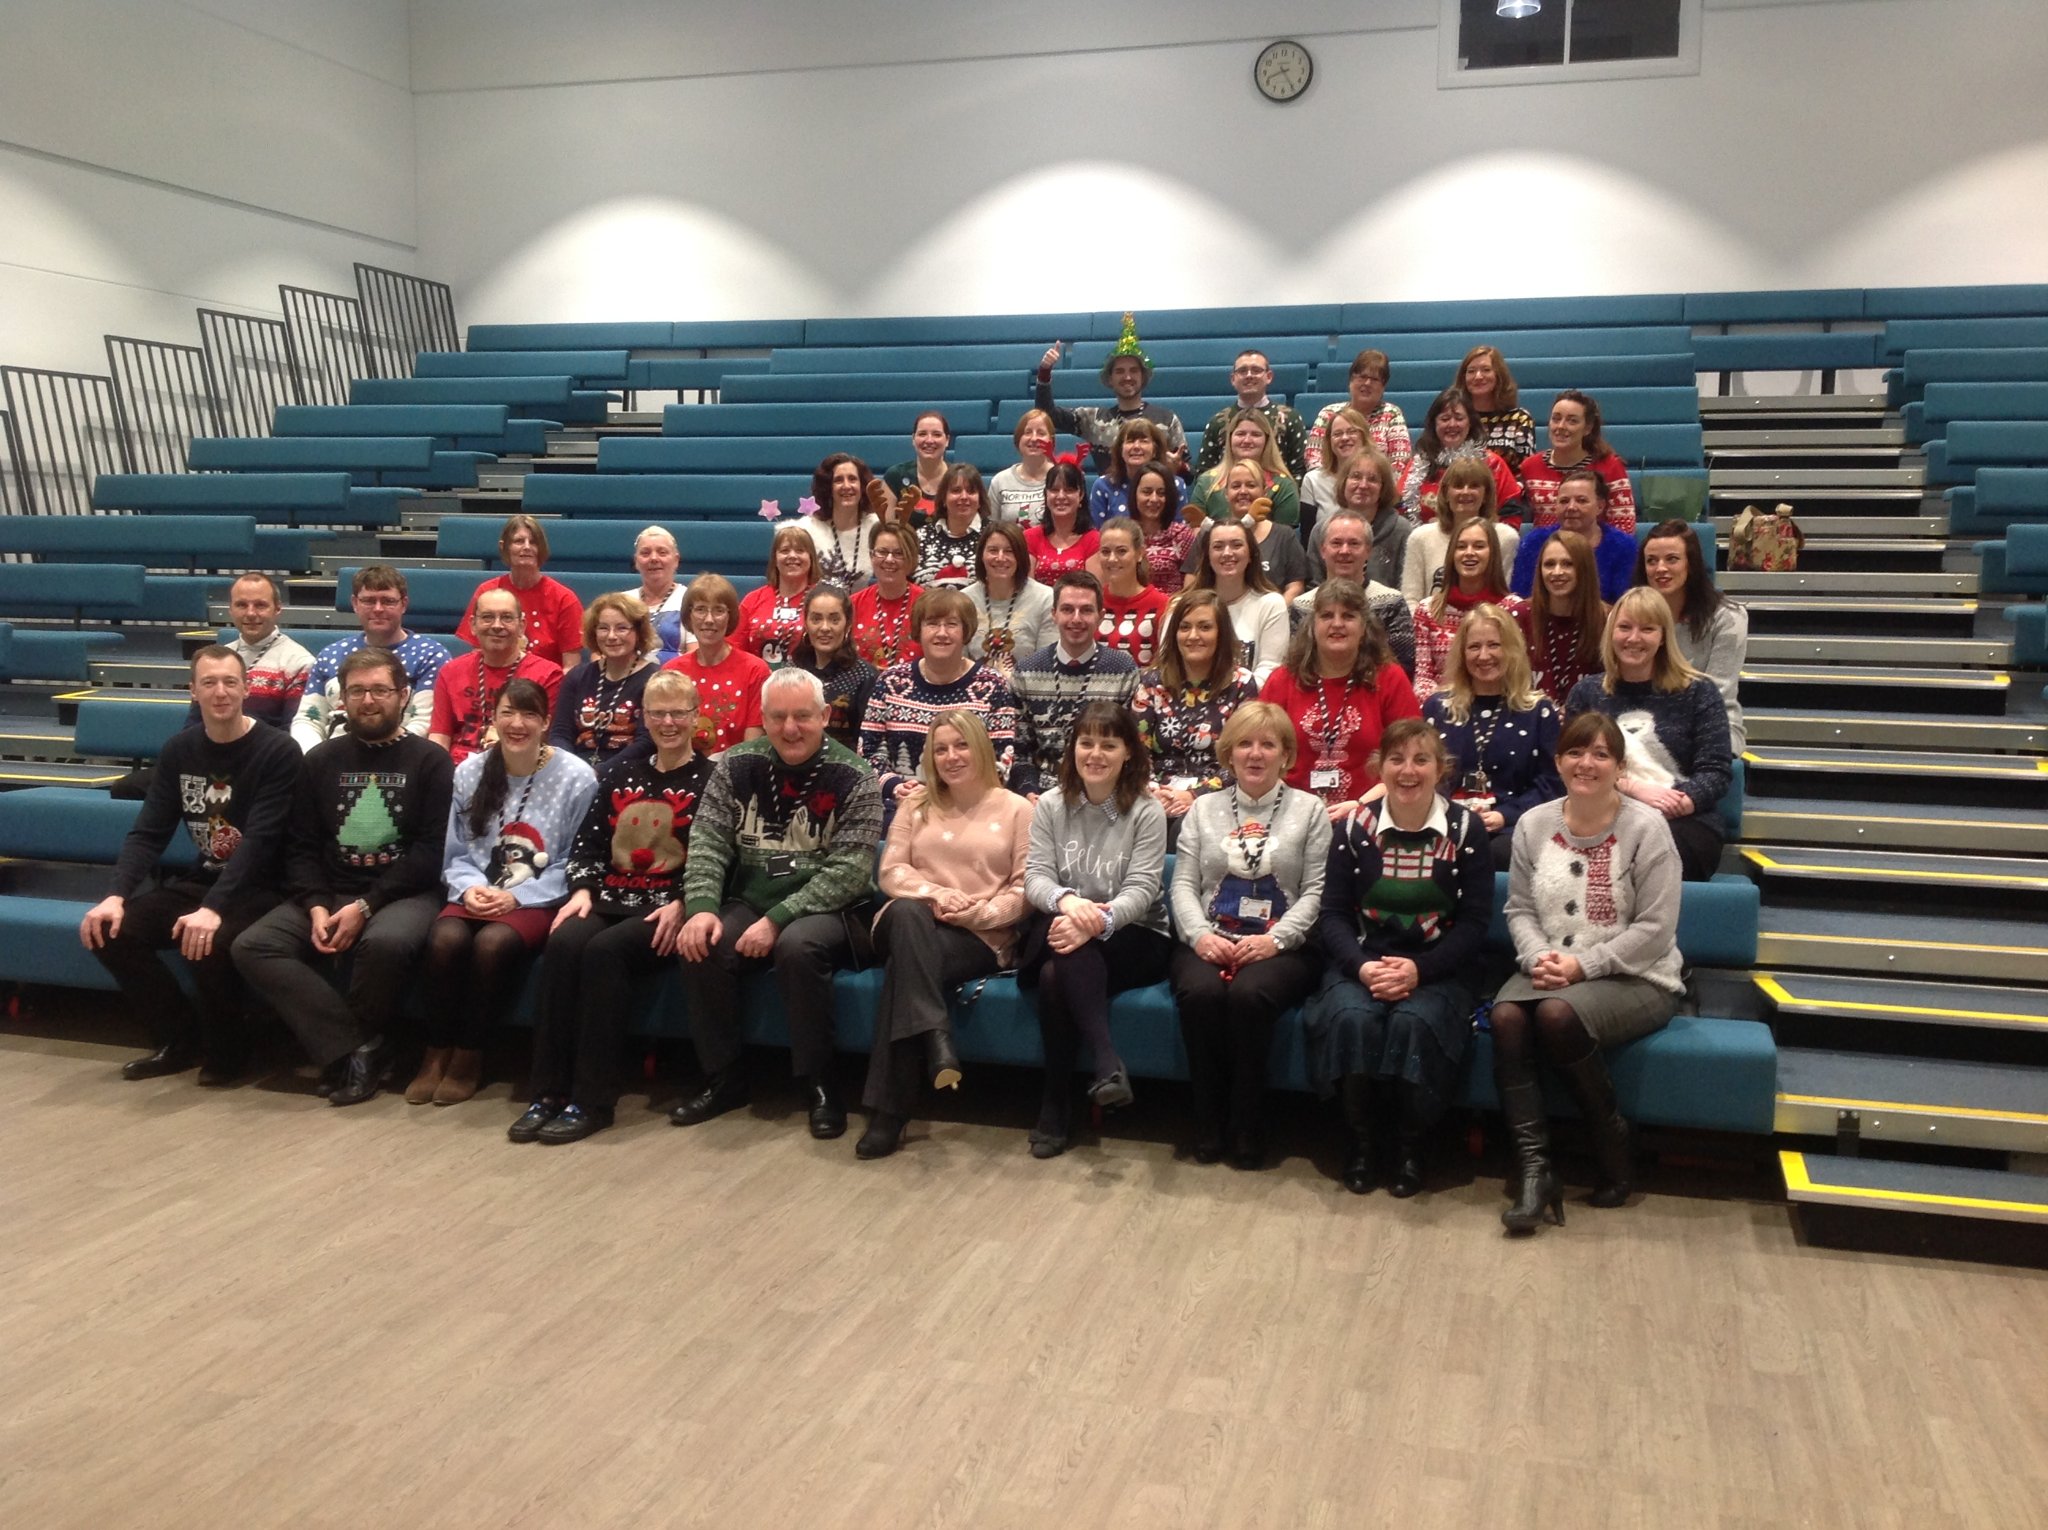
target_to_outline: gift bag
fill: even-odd
[[[1796,571],[1805,536],[1794,518],[1793,506],[1780,502],[1768,516],[1753,506],[1746,506],[1733,522],[1730,535],[1729,567],[1735,570],[1780,572]]]

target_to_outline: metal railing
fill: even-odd
[[[223,434],[222,412],[205,351],[201,347],[108,335],[105,339],[113,392],[129,454],[139,472],[176,473],[187,471],[188,444],[195,437]]]
[[[281,406],[305,402],[293,370],[288,331],[282,320],[220,310],[199,309],[197,317],[225,434],[243,437],[269,437],[275,409]]]
[[[121,428],[121,419],[111,379],[104,376],[0,365],[0,387],[11,423],[10,442],[22,511],[32,514],[90,514],[92,484],[99,473],[132,471],[132,462]]]
[[[362,305],[356,297],[282,285],[279,289],[293,369],[304,403],[319,405],[341,405],[349,403],[349,383],[373,375],[365,342]]]
[[[456,351],[461,348],[450,285],[358,262],[354,267],[363,326],[362,333],[373,376],[401,378],[413,376],[416,355],[422,351]]]

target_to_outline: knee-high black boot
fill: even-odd
[[[1422,1190],[1425,1143],[1430,1122],[1424,1119],[1420,1106],[1418,1089],[1404,1081],[1391,1086],[1398,1100],[1395,1164],[1389,1182],[1389,1194],[1396,1198],[1410,1198]]]
[[[1584,1119],[1593,1151],[1598,1178],[1596,1187],[1586,1203],[1595,1207],[1610,1208],[1624,1206],[1631,1192],[1632,1167],[1628,1124],[1619,1112],[1614,1085],[1598,1049],[1559,1069]]]
[[[1503,1226],[1512,1234],[1533,1234],[1546,1212],[1561,1226],[1564,1220],[1561,1189],[1549,1163],[1549,1134],[1540,1085],[1532,1081],[1507,1085],[1500,1090],[1502,1106],[1519,1166],[1520,1186],[1515,1204],[1502,1213]]]
[[[1370,1193],[1376,1178],[1372,1136],[1372,1080],[1364,1074],[1349,1074],[1340,1079],[1339,1093],[1350,1142],[1343,1173],[1343,1183],[1350,1192],[1360,1195]]]

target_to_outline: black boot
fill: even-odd
[[[871,1113],[869,1125],[856,1143],[856,1156],[863,1160],[871,1160],[893,1155],[901,1145],[907,1126],[906,1118],[881,1111]]]
[[[1619,1112],[1613,1083],[1600,1053],[1595,1049],[1577,1061],[1559,1067],[1587,1127],[1598,1176],[1595,1189],[1587,1199],[1589,1205],[1603,1209],[1624,1206],[1631,1192],[1632,1167],[1628,1124]]]
[[[953,1047],[949,1027],[942,1025],[925,1033],[927,1071],[933,1089],[957,1089],[962,1081],[962,1071]]]
[[[1396,1198],[1409,1198],[1419,1193],[1423,1186],[1424,1150],[1429,1123],[1422,1119],[1417,1104],[1416,1090],[1404,1083],[1395,1086],[1400,1098],[1394,1168],[1389,1181],[1389,1194]]]
[[[1339,1094],[1350,1142],[1342,1177],[1345,1188],[1354,1194],[1363,1195],[1373,1190],[1376,1177],[1372,1133],[1372,1081],[1363,1074],[1351,1074],[1340,1079]]]
[[[1533,1234],[1546,1212],[1561,1226],[1564,1221],[1561,1190],[1549,1163],[1549,1132],[1540,1086],[1533,1081],[1505,1086],[1500,1090],[1502,1107],[1520,1169],[1521,1183],[1516,1203],[1501,1214],[1504,1228],[1514,1235]]]

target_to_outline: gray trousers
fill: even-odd
[[[371,916],[352,948],[337,959],[322,955],[313,947],[310,915],[295,903],[282,903],[245,931],[233,944],[233,959],[246,984],[290,1026],[313,1061],[324,1067],[390,1030],[401,995],[412,978],[431,926],[447,900],[438,890],[391,902]],[[335,990],[328,972],[338,961],[348,968],[345,993]]]
[[[732,901],[721,909],[722,935],[702,962],[682,962],[692,1036],[703,1069],[720,1074],[738,1063],[744,1045],[745,1025],[741,991],[742,977],[772,965],[791,1037],[792,1071],[796,1076],[823,1078],[829,1074],[834,1049],[833,976],[838,970],[858,970],[872,962],[873,945],[869,932],[871,907],[864,903],[846,910],[801,916],[783,927],[769,956],[760,958],[741,957],[735,948],[740,936],[762,916],[744,902]]]

